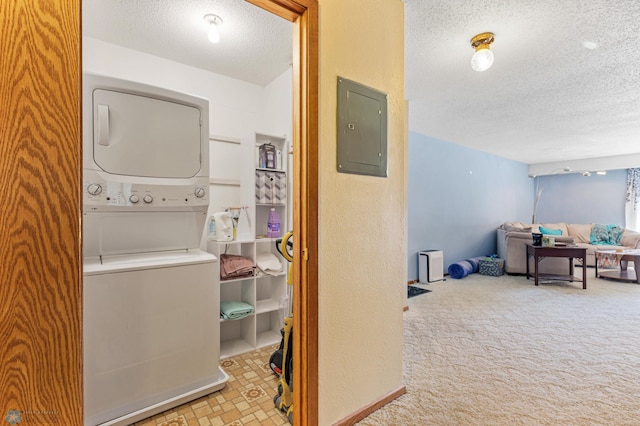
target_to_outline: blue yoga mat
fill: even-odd
[[[451,264],[448,269],[448,272],[451,277],[455,279],[461,279],[463,278],[473,271],[473,265],[469,262],[465,260]]]
[[[478,272],[479,268],[479,261],[487,256],[479,256],[464,260],[451,264],[448,268],[448,272],[450,276],[455,279],[461,279],[472,273]]]

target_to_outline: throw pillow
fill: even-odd
[[[553,229],[547,228],[540,226],[539,228],[540,232],[544,235],[552,235],[561,236],[562,234],[562,230],[558,229]]]
[[[622,237],[623,232],[623,228],[616,225],[612,225],[594,224],[592,228],[590,243],[596,245],[619,245]]]
[[[506,231],[511,232],[531,232],[532,230],[532,228],[530,227],[526,227],[510,225],[505,225],[504,227]]]
[[[606,225],[600,224],[593,224],[590,239],[590,243],[596,245],[609,244],[609,236],[608,231]]]
[[[583,243],[590,244],[590,237],[593,224],[589,223],[590,224],[567,224],[568,236],[574,237],[576,243]]]
[[[623,231],[624,231],[622,227],[615,225],[608,225],[609,231],[609,240],[612,244],[616,245],[620,245],[620,244],[622,237]]]

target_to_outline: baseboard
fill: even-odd
[[[409,280],[407,283],[407,285],[417,284],[421,282],[417,279],[413,280]],[[443,280],[437,280],[440,281],[444,281],[447,276],[449,276],[449,274],[448,273],[444,273],[443,276]],[[433,281],[436,282],[438,281]]]
[[[335,423],[334,426],[350,426],[362,420],[375,411],[406,393],[406,388],[404,385],[396,390],[389,393],[378,400],[373,402],[350,415]]]

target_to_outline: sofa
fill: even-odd
[[[540,233],[540,226],[554,238],[556,242],[576,245],[587,249],[587,266],[595,266],[595,249],[640,249],[640,232],[609,225],[556,223],[552,224],[526,224],[518,222],[505,222],[497,229],[497,255],[505,260],[505,272],[509,274],[526,274],[526,243],[533,243],[532,232]],[[564,258],[546,258],[539,263],[540,273],[557,274],[566,274],[569,269],[569,260]],[[529,258],[531,272],[534,267],[533,258]],[[614,240],[619,244],[610,244]]]

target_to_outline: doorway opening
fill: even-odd
[[[291,138],[293,142],[293,168],[292,173],[294,182],[292,219],[295,238],[294,258],[301,260],[294,264],[293,310],[296,317],[296,328],[299,332],[294,334],[294,404],[296,408],[294,419],[295,424],[317,424],[317,418],[317,259],[317,120],[317,0],[286,1],[266,0],[247,0],[253,4],[293,23],[293,49],[292,66],[293,88],[293,118]],[[150,79],[155,83],[162,76],[150,74]]]

